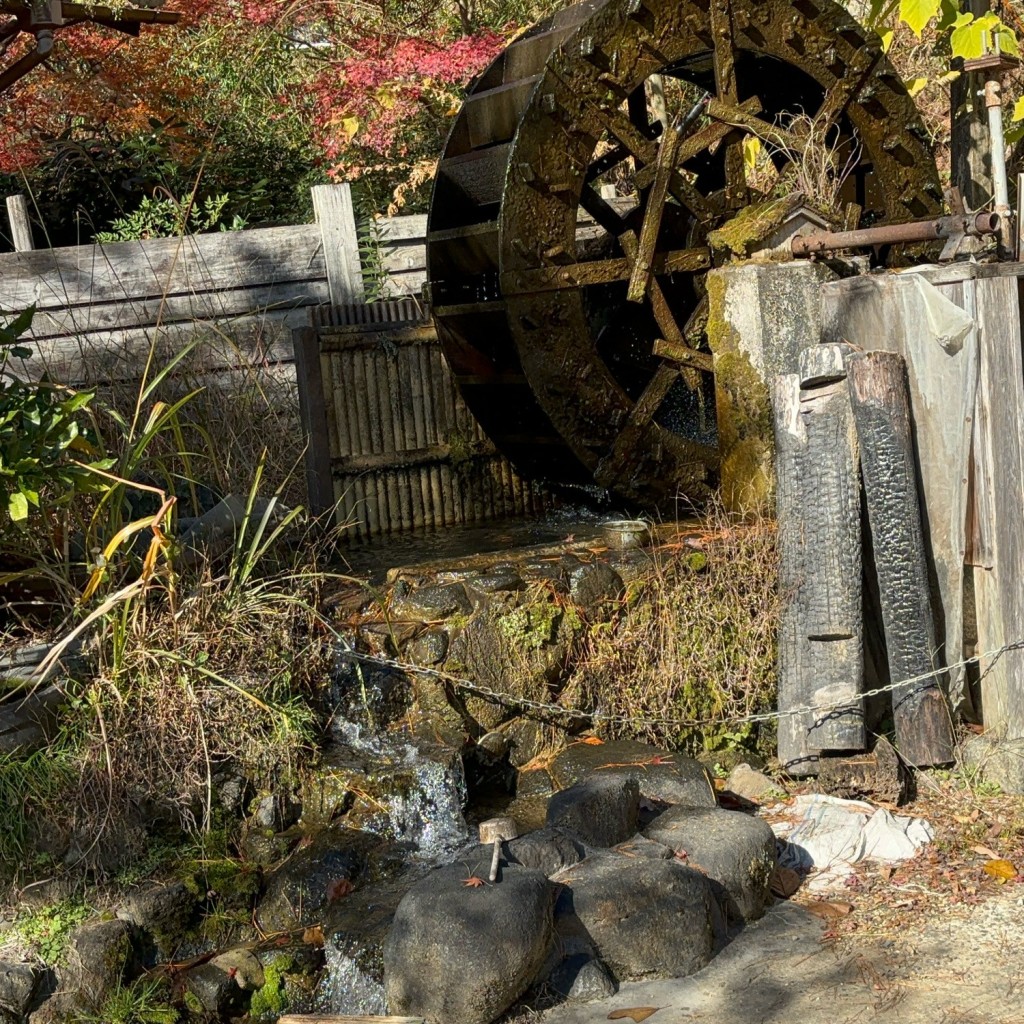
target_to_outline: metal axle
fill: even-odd
[[[851,248],[865,248],[889,244],[922,242],[971,236],[978,237],[997,234],[1001,226],[1000,215],[990,212],[982,212],[978,214],[945,216],[851,231],[835,232],[824,231],[794,238],[791,245],[792,256],[804,257]]]

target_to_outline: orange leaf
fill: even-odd
[[[588,736],[583,738],[579,742],[583,744],[595,746],[598,745],[603,745],[604,741],[595,736]]]
[[[659,1008],[655,1007],[639,1007],[613,1011],[607,1015],[609,1020],[619,1020],[629,1018],[638,1024],[657,1012]]]
[[[476,876],[472,876],[463,880],[463,885],[467,887],[478,888],[487,884],[483,879]]]
[[[772,894],[780,898],[787,899],[796,893],[800,887],[802,879],[799,873],[789,868],[776,867],[771,878],[770,887]]]
[[[826,920],[834,920],[845,916],[851,913],[853,908],[851,904],[831,901],[818,901],[805,904],[802,904],[807,911]]]
[[[994,859],[988,861],[983,868],[986,874],[997,879],[1006,880],[1014,879],[1018,873],[1016,868],[1010,861],[1003,859]]]
[[[302,937],[302,943],[312,946],[319,947],[324,947],[324,935],[321,927],[318,925],[306,928],[303,932]]]
[[[354,891],[355,887],[352,882],[345,878],[338,878],[329,882],[327,886],[327,900],[330,904],[348,895]]]

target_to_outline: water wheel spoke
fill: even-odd
[[[616,238],[628,229],[628,224],[615,208],[601,196],[589,185],[584,185],[580,197],[579,204],[603,229]]]
[[[634,264],[627,295],[628,302],[643,302],[651,278],[652,264],[662,220],[663,211],[678,158],[679,151],[683,141],[700,116],[710,98],[706,92],[679,121],[672,124],[663,135],[655,164],[655,175],[647,200],[642,228],[634,260]]]
[[[504,294],[521,294],[560,290],[568,290],[630,280],[635,259],[627,254],[624,258],[588,261],[550,266],[532,270],[521,270],[503,274],[501,281]],[[705,247],[660,252],[653,259],[652,270],[655,275],[704,270],[711,266],[710,253]],[[631,236],[630,247],[635,256],[636,235],[627,229],[620,237],[620,242]]]
[[[838,122],[882,56],[881,51],[868,52],[858,51],[856,62],[850,64],[842,78],[837,79],[826,91],[823,101],[814,116],[814,123],[825,131]]]
[[[656,143],[644,137],[628,118],[619,111],[606,107],[589,107],[592,115],[637,163],[637,176],[648,173],[648,184],[653,181],[659,148]],[[672,196],[701,220],[708,220],[715,213],[712,204],[688,181],[676,170],[672,170],[669,181],[669,191]]]
[[[730,0],[711,0],[709,12],[711,32],[713,41],[713,61],[715,84],[718,103],[736,108],[739,100],[735,60],[736,50],[733,35],[733,25]],[[746,183],[743,159],[742,139],[726,139],[725,156],[726,196],[731,205],[740,205],[746,198]]]

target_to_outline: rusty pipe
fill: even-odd
[[[982,236],[998,234],[1002,220],[998,214],[989,211],[965,216],[955,215],[843,232],[817,232],[805,236],[797,235],[791,243],[791,252],[796,258],[844,249],[870,247],[887,244],[921,242],[945,239],[957,236]]]

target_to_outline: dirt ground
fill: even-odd
[[[779,901],[762,920],[746,928],[706,969],[688,979],[625,984],[613,999],[583,1005],[562,1004],[537,1015],[545,1024],[597,1024],[619,1009],[656,1008],[651,1024],[1024,1024],[1024,799],[982,794],[959,779],[936,776],[920,780],[921,798],[898,812],[928,818],[935,829],[935,840],[916,859],[894,868],[865,863],[849,885],[820,899],[798,891],[789,902]],[[1005,878],[1007,862],[1020,873]]]

